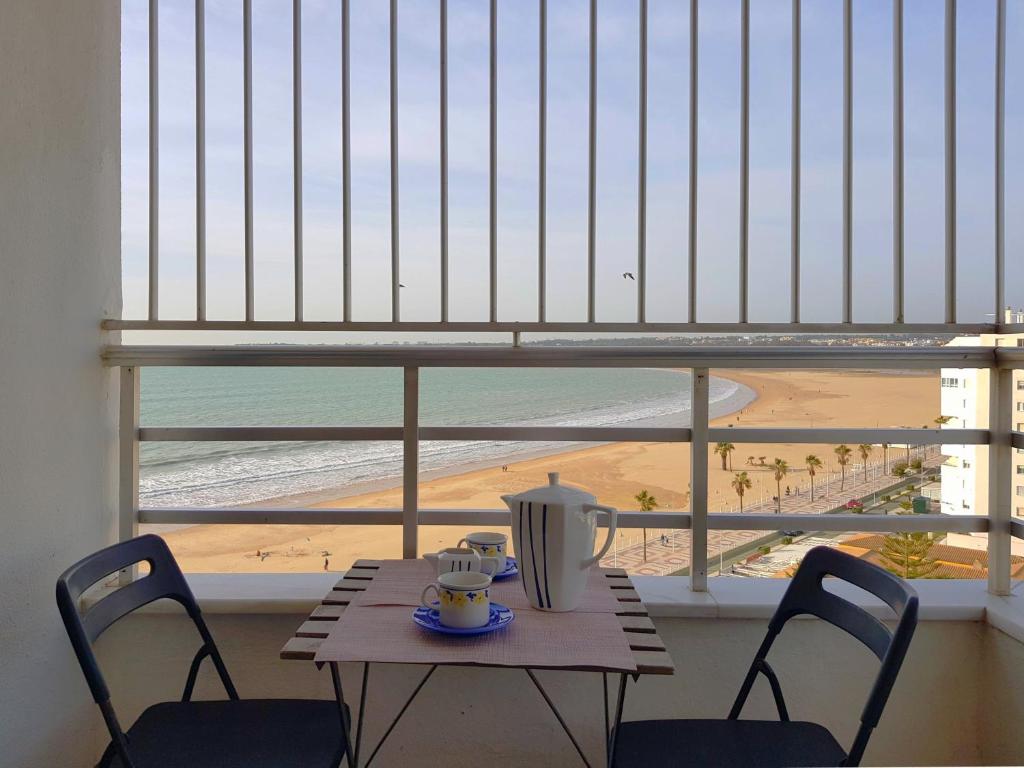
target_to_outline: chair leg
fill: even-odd
[[[610,768],[613,764],[616,738],[621,725],[628,677],[626,673],[621,673],[616,708],[614,723],[611,733],[608,740],[608,750],[607,763]]]

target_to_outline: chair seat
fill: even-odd
[[[254,699],[231,701],[167,702],[148,707],[127,732],[129,753],[137,768],[318,768],[337,768],[344,753],[344,742],[337,703],[331,700]],[[121,759],[116,754],[109,765],[113,768],[123,768]]]
[[[838,766],[847,755],[828,730],[815,723],[741,720],[652,720],[622,723],[616,737],[614,768],[665,766],[711,766],[718,768],[763,766],[767,768],[801,766]]]

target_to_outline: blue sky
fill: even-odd
[[[700,15],[698,290],[701,321],[736,319],[739,235],[739,0],[704,0]],[[803,0],[802,319],[836,323],[841,320],[842,0]],[[598,1],[597,318],[602,321],[635,319],[636,290],[621,274],[635,269],[637,256],[638,0]],[[686,321],[689,5],[672,0],[650,0],[648,192],[648,320]],[[755,0],[751,4],[751,321],[786,321],[789,314],[790,0]],[[436,0],[398,0],[402,320],[439,320],[438,12]],[[584,0],[549,0],[548,320],[586,319],[588,3]],[[499,320],[536,320],[537,272],[537,2],[499,0],[498,88]],[[488,319],[488,6],[487,0],[449,0],[451,320]],[[891,6],[888,0],[854,2],[854,321],[877,322],[892,319],[892,149]],[[943,314],[943,3],[938,0],[905,0],[907,320],[939,322]],[[257,319],[289,319],[293,313],[292,237],[291,0],[254,0],[255,305]],[[388,2],[353,0],[351,13],[353,318],[362,321],[390,319],[390,261],[388,103]],[[303,0],[305,317],[312,320],[341,319],[340,0]],[[973,0],[958,4],[958,320],[979,323],[992,311],[995,0]],[[207,0],[208,317],[243,318],[242,0]],[[194,2],[160,0],[161,317],[171,319],[195,317]],[[124,317],[145,317],[147,272],[147,12],[146,0],[123,0],[123,189]],[[1009,0],[1007,36],[1007,299],[1024,304],[1024,221],[1015,212],[1024,204],[1024,2]]]

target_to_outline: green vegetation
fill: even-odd
[[[779,458],[775,458],[772,466],[774,474],[774,478],[777,484],[777,506],[776,513],[781,514],[781,481],[788,473],[788,463],[784,460]]]
[[[737,494],[739,498],[740,513],[743,513],[743,502],[745,491],[752,488],[752,482],[747,472],[743,471],[735,474],[733,481],[731,482],[731,486]]]
[[[930,534],[922,532],[898,533],[887,535],[883,541],[883,547],[879,554],[882,566],[891,573],[906,579],[925,578],[935,571],[939,564],[928,556],[932,547],[935,543]]]
[[[648,512],[652,511],[658,507],[658,502],[645,488],[634,497],[640,507],[640,512]],[[647,561],[647,545],[646,528],[643,528],[643,562]]]
[[[735,450],[735,445],[729,442],[718,442],[713,452],[721,457],[722,469],[723,471],[732,469],[731,453]]]

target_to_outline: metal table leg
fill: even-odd
[[[345,752],[347,763],[350,768],[356,768],[352,747],[350,721],[346,709],[339,670],[337,662],[330,662],[331,675],[336,699],[339,709],[339,714],[345,741]]]
[[[586,768],[590,768],[590,764],[585,755],[582,749],[570,730],[557,708],[531,669],[525,669],[525,671],[539,691],[550,709],[575,748]]]
[[[620,681],[615,714],[614,725],[608,740],[608,754],[607,761],[609,768],[613,765],[616,738],[621,724],[622,717],[626,692],[627,678],[627,674],[623,672],[620,676]]]
[[[366,762],[364,768],[368,768],[372,761],[394,729],[408,708],[437,668],[437,665],[433,665],[414,690],[393,721],[389,726]]]
[[[357,724],[355,744],[355,761],[354,766],[358,766],[364,719],[366,697],[367,693],[369,667],[369,663],[365,661],[361,687],[359,710]]]

